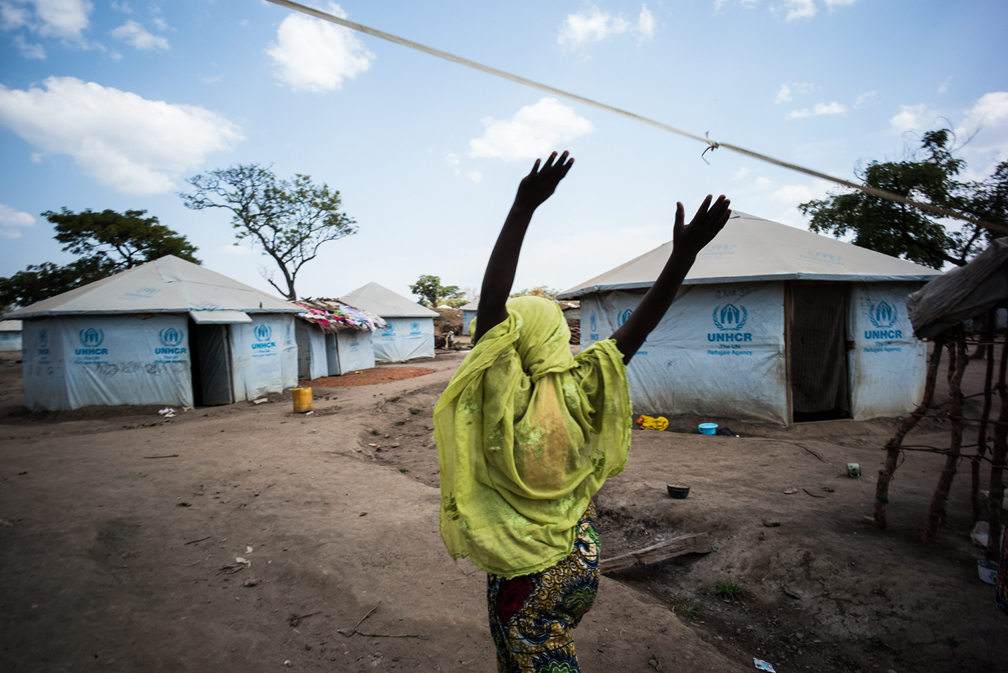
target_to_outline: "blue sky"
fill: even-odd
[[[177,195],[192,174],[242,163],[269,163],[282,178],[301,172],[340,191],[346,212],[360,225],[359,234],[327,245],[297,279],[301,296],[339,296],[373,280],[404,294],[420,274],[438,274],[445,283],[475,288],[521,175],[552,148],[571,150],[577,165],[532,222],[515,285],[569,287],[668,241],[676,200],[693,210],[706,193],[726,193],[738,210],[804,228],[796,204],[826,194],[831,185],[721,150],[701,158],[702,144],[307,17],[260,0],[177,0],[170,2],[83,0],[0,0],[0,276],[43,261],[67,261],[41,212],[61,209],[144,209],[192,240],[206,266],[264,290],[271,262],[247,247],[237,246],[226,214],[186,210]],[[848,179],[859,161],[901,158],[925,130],[948,124],[970,142],[959,150],[974,178],[983,177],[1008,156],[1008,6],[1003,2],[896,0],[705,0],[674,2],[425,2],[348,0],[314,5],[358,22],[686,129]]]

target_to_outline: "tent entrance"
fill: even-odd
[[[849,418],[850,412],[846,334],[847,292],[844,285],[827,283],[790,283],[788,350],[790,389],[794,422],[803,422]]]
[[[192,379],[194,402],[197,406],[213,406],[234,404],[234,399],[231,365],[231,351],[229,335],[229,326],[225,324],[196,324],[190,320],[190,346],[192,354]]]

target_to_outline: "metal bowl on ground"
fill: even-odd
[[[690,491],[690,487],[682,484],[668,484],[667,487],[668,493],[672,498],[679,499],[683,499],[687,497]]]

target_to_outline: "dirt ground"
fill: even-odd
[[[0,366],[0,671],[224,671],[315,670],[494,671],[495,665],[486,621],[485,576],[468,561],[451,562],[437,534],[437,456],[430,423],[433,405],[465,352],[439,352],[423,376],[355,387],[315,387],[315,414],[295,417],[289,394],[271,396],[269,404],[201,408],[164,420],[153,406],[29,414],[23,409],[19,364]],[[692,419],[675,419],[668,432],[635,430],[627,472],[609,481],[597,497],[605,558],[684,533],[708,532],[714,550],[603,578],[598,599],[575,634],[584,671],[753,671],[753,656],[769,661],[780,671],[1004,671],[1008,655],[1008,618],[993,611],[993,588],[978,580],[972,543],[968,467],[961,467],[951,493],[947,522],[930,548],[919,545],[925,513],[944,458],[930,453],[909,453],[890,490],[889,529],[883,534],[862,519],[871,512],[876,474],[894,421],[811,423],[784,430],[721,420],[741,437],[700,437]],[[916,444],[947,445],[948,425],[936,419],[911,436]],[[671,500],[667,483],[686,483],[693,489],[686,500]],[[983,367],[975,364],[967,374],[966,393],[977,390]],[[847,478],[845,463],[860,462],[864,477]]]

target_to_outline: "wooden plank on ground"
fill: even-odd
[[[640,565],[647,565],[691,553],[709,553],[711,550],[707,533],[698,533],[674,538],[641,550],[607,559],[603,559],[600,563],[600,573],[606,573],[623,570]]]

